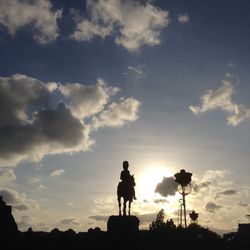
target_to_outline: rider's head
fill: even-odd
[[[127,170],[129,166],[129,165],[128,161],[123,161],[123,169],[126,169]]]

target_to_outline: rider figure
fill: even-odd
[[[123,183],[129,183],[130,176],[131,176],[129,171],[128,169],[129,165],[128,161],[123,161],[123,169],[120,175],[120,179],[121,179]],[[136,201],[135,191],[134,187],[133,190],[133,197]]]

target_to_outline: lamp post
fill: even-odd
[[[190,185],[192,173],[187,172],[183,169],[178,173],[177,173],[174,175],[176,183],[178,183],[179,184],[178,191],[182,196],[181,205],[180,222],[181,226],[182,224],[182,216],[183,216],[182,212],[182,208],[183,206],[184,214],[184,222],[185,228],[187,227],[186,214],[186,205],[185,196],[189,194],[191,191],[191,187]]]

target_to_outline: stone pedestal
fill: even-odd
[[[135,216],[116,216],[112,215],[114,216],[110,216],[107,223],[107,230],[109,233],[116,234],[124,234],[122,233],[129,234],[133,234],[139,231],[139,219]]]

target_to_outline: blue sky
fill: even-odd
[[[188,197],[188,209],[198,211],[200,224],[218,230],[235,230],[239,222],[247,222],[250,211],[249,162],[250,89],[249,85],[250,5],[246,0],[200,1],[196,0],[184,1],[179,0],[157,1],[84,1],[80,0],[64,1],[38,1],[0,0],[0,98],[1,104],[0,121],[0,192],[7,203],[11,204],[20,229],[25,231],[30,225],[36,230],[50,230],[55,227],[65,229],[70,227],[78,231],[84,231],[91,227],[98,226],[105,230],[107,217],[118,212],[116,192],[123,160],[129,160],[131,173],[135,174],[138,200],[132,204],[132,212],[140,217],[142,228],[146,228],[162,207],[168,218],[177,219],[179,194],[161,196],[172,189],[168,178],[183,168],[193,173],[193,192]],[[158,182],[162,190],[154,192]]]

